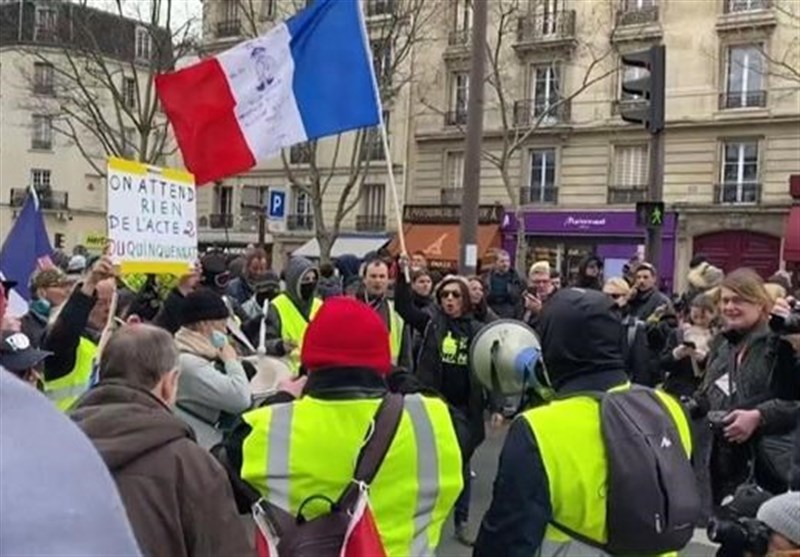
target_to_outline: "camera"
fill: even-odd
[[[769,325],[772,331],[781,335],[785,335],[800,334],[800,306],[796,300],[790,300],[789,303],[792,309],[791,313],[785,317],[776,315],[772,315],[769,322]]]
[[[748,553],[754,555],[766,555],[769,543],[771,532],[767,525],[755,518],[758,511],[762,504],[771,498],[772,494],[754,484],[747,483],[738,487],[733,495],[726,498],[722,503],[719,514],[711,519],[708,524],[707,533],[709,540],[720,545],[716,557],[741,557]]]

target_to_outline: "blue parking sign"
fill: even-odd
[[[283,189],[272,189],[271,187],[269,194],[269,202],[267,210],[268,218],[278,220],[284,219],[286,215],[286,191]]]

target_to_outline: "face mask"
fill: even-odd
[[[303,283],[300,287],[300,292],[302,299],[306,300],[310,299],[313,295],[315,291],[316,287],[316,283]]]
[[[217,349],[221,349],[227,344],[228,340],[226,335],[220,331],[214,329],[210,336],[210,341],[213,347]]]
[[[30,307],[31,311],[41,316],[47,317],[50,313],[51,309],[51,305],[49,301],[43,298],[39,298],[30,303]]]

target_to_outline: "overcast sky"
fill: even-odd
[[[192,21],[195,31],[199,33],[202,14],[202,6],[200,0],[172,0],[173,10],[172,18],[173,18],[172,29],[177,29],[188,21]],[[147,10],[150,4],[149,0],[122,0],[123,4],[123,9],[127,15],[131,17],[149,19]],[[88,3],[96,7],[117,13],[116,4],[114,0],[88,0]],[[162,4],[167,5],[166,1],[162,0]]]

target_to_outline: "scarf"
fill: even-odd
[[[185,327],[181,327],[175,335],[175,342],[177,347],[180,352],[193,354],[209,360],[214,360],[218,359],[219,351],[213,346],[208,338],[200,333],[189,329]]]

